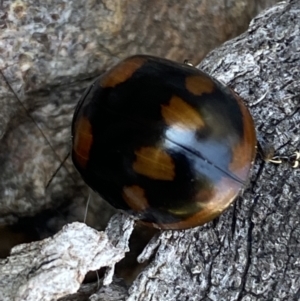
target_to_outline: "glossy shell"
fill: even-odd
[[[73,118],[72,131],[73,138],[72,153],[73,162],[87,184],[113,206],[137,215],[141,220],[163,229],[182,229],[204,224],[221,214],[232,202],[247,183],[249,174],[256,152],[256,139],[253,120],[248,110],[238,96],[230,89],[194,67],[155,57],[139,55],[127,58],[99,77],[85,93],[78,105]]]

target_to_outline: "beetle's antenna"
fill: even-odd
[[[64,164],[70,155],[70,152],[68,152],[64,159],[61,161],[58,167],[52,175],[47,184],[45,188],[45,189],[49,189],[48,188],[51,183],[53,179],[57,174],[60,169]]]
[[[35,125],[47,143],[51,149],[54,154],[55,158],[60,162],[61,161],[60,158],[56,152],[54,148],[43,132],[41,128],[32,116],[29,111],[24,104],[20,99],[10,84],[7,80],[2,71],[0,71],[0,73],[9,89],[16,98],[20,104],[27,115]],[[56,175],[60,167],[65,163],[66,159],[64,159],[61,163],[59,167],[55,172],[55,176]],[[47,188],[53,179],[54,175],[53,177],[52,175],[46,187]],[[66,169],[69,175],[73,180],[75,183],[75,179],[73,178],[71,173]],[[68,152],[67,157],[71,154],[69,153]]]
[[[100,279],[98,271],[96,269],[97,281],[97,289],[101,288],[100,287]]]
[[[88,201],[87,199],[86,206],[84,216],[83,222],[86,223],[86,221],[88,210],[89,205],[91,196],[91,192],[89,192]]]

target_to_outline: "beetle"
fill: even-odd
[[[166,59],[145,55],[135,55],[123,60],[99,77],[86,91],[76,107],[72,123],[72,160],[85,182],[105,200],[115,207],[129,212],[145,223],[161,229],[186,229],[207,223],[221,214],[234,200],[248,183],[249,176],[256,154],[256,136],[254,123],[250,113],[240,97],[231,89],[205,73],[187,64],[180,64]]]

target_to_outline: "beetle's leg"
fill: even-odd
[[[269,162],[274,159],[274,161],[273,163],[281,164],[282,162],[279,160],[280,159],[275,157],[279,157],[274,155],[275,154],[275,150],[273,146],[269,144],[263,143],[264,146],[261,145],[263,144],[259,141],[257,141],[257,153],[259,154],[263,161],[268,162]],[[275,162],[276,161],[278,162]]]
[[[194,67],[194,65],[187,59],[185,59],[184,62],[184,64],[189,66]]]
[[[293,154],[287,156],[285,155],[277,155],[266,161],[269,162],[270,162],[274,164],[280,164],[284,163],[288,164],[293,168],[298,168],[300,165],[300,151],[296,150]]]
[[[300,151],[296,150],[293,154],[289,155],[275,155],[275,151],[273,147],[269,145],[267,145],[263,148],[261,144],[258,141],[257,146],[258,153],[265,162],[279,165],[280,164],[289,164],[292,168],[296,168],[300,167]]]
[[[289,155],[288,161],[291,165],[293,168],[297,168],[300,167],[300,151],[298,150],[296,151],[290,156]]]

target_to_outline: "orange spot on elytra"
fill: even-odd
[[[186,129],[192,130],[196,130],[204,126],[205,124],[198,111],[193,108],[193,107],[177,96],[172,96],[172,97],[168,105],[161,105],[161,112],[164,119],[166,123],[170,126],[177,126]]]
[[[145,196],[144,189],[139,186],[135,185],[131,186],[127,186],[123,188],[123,197],[128,206],[135,211],[142,211],[146,210],[149,206],[148,202]]]
[[[195,95],[200,96],[204,93],[206,93],[208,94],[213,92],[214,90],[214,83],[210,78],[203,75],[190,75],[192,76],[187,76],[185,82],[186,89],[191,93]]]
[[[119,84],[124,82],[130,78],[136,71],[138,69],[144,64],[145,60],[146,59],[138,56],[136,56],[125,60],[121,62],[114,67],[100,79],[100,86],[104,88],[112,88]]]
[[[81,166],[79,167],[85,168],[87,163],[89,159],[89,153],[93,142],[92,127],[87,117],[80,117],[78,121],[76,122],[75,127],[73,147],[73,157],[77,163]]]
[[[153,147],[143,147],[136,151],[135,150],[136,160],[133,164],[133,168],[136,173],[140,174],[152,179],[159,180],[165,180],[170,181],[174,179],[175,175],[175,166],[173,161],[169,154],[161,149]]]

